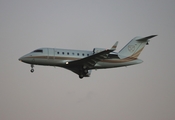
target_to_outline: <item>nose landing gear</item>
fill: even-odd
[[[34,65],[32,63],[31,66],[31,70],[30,70],[32,74],[34,72],[34,68],[33,70]]]
[[[34,71],[34,69],[29,70],[31,71],[32,74]]]

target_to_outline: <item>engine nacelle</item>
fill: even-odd
[[[94,48],[93,51],[94,55],[96,53],[98,53],[102,51],[107,50],[104,48]]]

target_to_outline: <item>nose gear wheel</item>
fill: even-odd
[[[34,72],[34,68],[33,70],[34,65],[32,63],[31,66],[31,70],[30,70],[32,74]]]

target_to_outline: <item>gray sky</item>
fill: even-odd
[[[0,119],[3,120],[93,120],[175,120],[175,62],[175,58],[174,54],[175,48],[175,22],[175,0],[129,0],[125,1],[121,0],[90,0],[86,1],[80,0],[32,0],[28,1],[20,0],[0,0],[0,49],[1,53],[0,72]],[[91,77],[80,80],[77,75],[64,69],[51,67],[35,66],[35,71],[32,75],[30,72],[30,65],[19,62],[18,58],[27,53],[35,49],[42,47],[48,47],[91,50],[95,47],[110,48],[116,41],[120,41],[117,50],[118,51],[135,36],[146,36],[156,34],[159,35],[150,41],[150,45],[146,47],[139,57],[145,62],[141,64],[124,68],[119,68],[93,71]]]

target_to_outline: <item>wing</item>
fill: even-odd
[[[107,58],[109,53],[113,51],[114,50],[109,49],[111,50],[105,50],[98,53],[92,55],[88,57],[83,58],[78,60],[72,61],[66,64],[71,67],[76,66],[76,67],[80,66],[84,68],[85,69],[90,69],[94,68],[95,64],[100,61]]]
[[[107,58],[110,52],[114,51],[114,49],[115,51],[118,43],[118,41],[110,48],[112,49],[107,49],[105,50],[92,55],[81,59],[69,62],[67,62],[67,65],[71,67],[76,66],[76,67],[80,66],[78,67],[89,70],[94,68],[95,64],[100,61]]]
[[[91,73],[91,69],[93,69],[96,63],[108,57],[108,54],[114,50],[109,49],[111,50],[105,50],[98,53],[92,55],[88,57],[87,57],[77,60],[69,62],[68,61],[64,67],[65,68],[79,75],[79,76],[81,79],[80,75],[83,75],[83,77],[89,77]]]
[[[67,62],[66,61],[66,65],[63,67],[65,68],[72,71],[73,72],[79,75],[82,74],[82,70],[85,78],[86,77],[90,76],[91,72],[91,69],[93,69],[96,63],[102,60],[107,58],[110,52],[114,51],[116,49],[118,42],[116,42],[112,47],[111,49],[107,49],[105,50],[92,55],[78,60]]]

